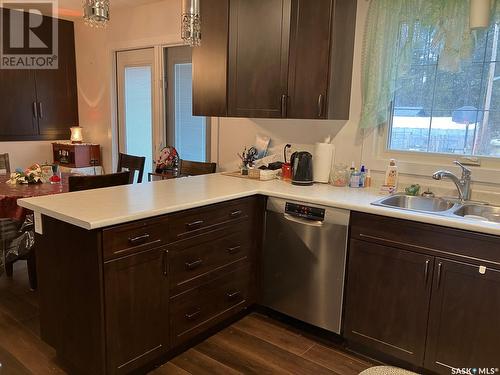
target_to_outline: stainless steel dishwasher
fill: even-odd
[[[346,210],[325,207],[275,198],[269,198],[267,203],[265,241],[263,252],[263,305],[289,316],[333,332],[340,334],[346,257],[348,227],[350,212]]]

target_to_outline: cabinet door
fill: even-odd
[[[27,70],[20,70],[0,69],[0,140],[4,141],[15,140],[27,140],[35,138],[38,134],[38,123],[35,114],[34,105],[36,101],[36,96],[34,75],[33,71]],[[0,7],[0,24],[8,24],[9,12]]]
[[[203,24],[203,41],[201,45],[192,49],[193,75],[193,114],[196,116],[227,116],[227,64],[228,56],[229,0],[204,0],[200,2],[201,17]]]
[[[168,288],[166,278],[167,257],[166,249],[158,248],[104,263],[104,273],[106,329],[106,342],[108,374],[121,374],[128,373],[144,365],[168,349]]]
[[[426,368],[442,374],[450,374],[451,368],[500,368],[500,350],[498,340],[500,336],[500,272],[489,268],[485,270],[477,266],[451,261],[437,259],[434,281],[426,355]]]
[[[288,118],[323,119],[327,117],[327,91],[328,87],[331,37],[331,20],[333,0],[292,0],[292,16],[290,42],[289,87],[289,95]]]
[[[288,53],[290,26],[290,0],[231,0],[230,4],[229,73],[228,91],[229,116],[264,118],[273,118],[286,117],[287,95]]]
[[[38,125],[34,107],[36,100],[34,73],[28,70],[14,70],[0,69],[0,94],[1,102],[0,107],[0,140],[23,140],[36,139],[38,132]]]
[[[346,292],[346,301],[344,333],[348,341],[392,356],[418,366],[423,364],[431,285],[433,258],[428,256],[352,239],[350,243],[348,277]]]
[[[78,125],[78,114],[77,91],[74,34],[73,22],[59,20],[58,27],[58,69],[51,70],[47,69],[36,71],[36,86],[38,103],[40,139],[68,139],[70,134],[69,127]]]

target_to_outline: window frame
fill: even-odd
[[[369,168],[375,171],[385,171],[389,163],[390,159],[396,159],[400,173],[404,174],[430,178],[436,170],[445,168],[458,173],[460,172],[459,168],[453,165],[453,160],[458,160],[462,161],[466,160],[463,156],[457,155],[438,153],[429,153],[409,151],[392,150],[388,148],[389,124],[384,124],[377,128],[364,130],[364,135],[362,155],[362,159]],[[471,166],[473,182],[500,184],[500,158],[494,157],[481,156],[476,158],[480,161],[481,166]]]
[[[173,102],[174,94],[171,90],[174,90],[173,81],[173,76],[175,76],[175,65],[187,63],[192,64],[192,59],[191,52],[188,53],[189,57],[182,50],[189,50],[189,47],[182,45],[173,45],[171,46],[162,46],[163,66],[163,77],[164,87],[162,100],[164,109],[164,125],[166,137],[166,144],[176,147],[175,120],[175,103]],[[202,162],[208,162],[212,161],[212,118],[208,116],[203,116],[205,121],[205,160]],[[169,59],[168,57],[169,51],[174,52],[174,59]]]
[[[398,150],[390,149],[390,139],[389,139],[392,127],[393,115],[393,101],[388,109],[388,123],[382,125],[374,129],[368,129],[363,132],[364,139],[363,143],[362,158],[371,169],[377,171],[385,171],[390,159],[396,159],[401,173],[412,175],[430,177],[438,169],[446,168],[459,173],[459,168],[453,165],[454,160],[466,161],[475,160],[480,161],[480,166],[475,166],[471,167],[473,174],[473,182],[490,183],[496,184],[500,183],[500,156],[487,156],[479,155],[475,156],[460,154]]]

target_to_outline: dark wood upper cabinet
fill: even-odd
[[[422,366],[424,357],[427,321],[427,313],[429,308],[432,280],[433,257],[353,239],[350,243],[350,250],[347,281],[344,335],[348,340],[401,359],[416,366]]]
[[[229,23],[229,50],[228,115],[238,117],[275,118],[286,117],[287,92],[288,53],[290,25],[290,0],[231,0]]]
[[[327,118],[326,101],[327,97],[330,54],[332,9],[335,0],[318,0],[314,1],[302,0],[293,0],[290,45],[290,56],[288,90],[289,102],[288,117],[295,118]]]
[[[193,111],[195,115],[264,118],[340,119],[348,119],[349,112],[356,11],[356,0],[318,0],[313,2],[305,0],[208,0],[200,5],[203,22],[202,46],[193,49]]]
[[[477,367],[498,368],[500,361],[500,354],[498,342],[500,334],[500,271],[488,268],[480,272],[480,266],[446,260],[437,258],[436,264],[428,334],[425,367],[438,373],[449,374],[451,368],[472,368]]]
[[[34,80],[34,72],[27,70],[18,70],[0,69],[0,140],[29,140],[33,135],[38,133],[38,122],[35,115],[36,95]]]
[[[74,37],[74,30],[73,23],[67,21],[59,20],[58,27],[59,31],[58,48],[58,69],[52,70],[40,70],[36,71],[36,83],[38,102],[38,106],[39,126],[40,136],[45,139],[67,139],[69,136],[69,128],[78,125],[78,107]]]
[[[292,15],[290,45],[290,55],[288,89],[289,101],[287,117],[302,119],[348,119],[349,115],[356,11],[356,1],[348,0],[292,0]]]
[[[67,139],[69,135],[69,128],[78,124],[78,110],[76,72],[74,32],[73,22],[62,20],[55,20],[58,24],[58,69],[16,70],[0,69],[0,141],[47,140]],[[12,10],[0,8],[1,18],[5,21]],[[48,32],[46,27],[39,32]],[[53,20],[49,16],[43,19]]]
[[[229,7],[229,0],[205,0],[200,2],[201,12],[201,16],[203,20],[203,41],[201,46],[194,48],[192,52],[193,70],[193,113],[198,115],[215,116],[227,116],[227,76],[228,54]]]
[[[166,274],[166,250],[162,247],[106,262],[104,266],[104,292],[106,320],[107,374],[125,374],[137,369],[144,365],[160,354],[166,352],[169,346],[168,337],[168,284]]]

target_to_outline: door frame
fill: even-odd
[[[168,83],[170,74],[173,74],[173,66],[169,61],[168,57],[169,49],[179,47],[189,48],[188,46],[183,45],[179,46],[166,46],[162,48],[163,66],[163,72],[164,88],[163,93],[164,97],[163,99],[164,127],[166,134],[165,140],[170,145],[175,146],[175,110],[170,111],[169,108],[173,106],[174,94],[173,96],[173,87],[169,87]],[[205,121],[205,161],[210,162],[212,153],[211,144],[212,146],[212,118],[204,115]],[[189,59],[185,56],[178,55],[176,61],[173,63],[192,63],[192,55],[191,53]]]
[[[124,133],[127,126],[125,116],[126,111],[125,104],[125,85],[124,72],[126,68],[131,67],[151,66],[151,125],[152,141],[151,146],[153,151],[157,140],[155,136],[156,126],[154,116],[155,111],[154,94],[154,83],[156,80],[157,71],[156,73],[154,50],[153,48],[145,48],[143,49],[136,49],[116,52],[117,76],[117,96],[118,114],[117,112],[118,127],[117,131],[118,150],[125,150],[127,141]],[[124,56],[125,60],[123,64],[119,64],[120,60],[119,53],[137,53],[138,55],[129,58]],[[154,159],[154,150],[152,153]]]
[[[154,38],[148,41],[139,41],[136,43],[117,43],[109,46],[108,53],[108,58],[111,64],[111,88],[110,92],[111,126],[111,133],[107,135],[110,139],[111,149],[111,171],[106,171],[107,174],[115,171],[118,161],[119,148],[118,123],[118,107],[117,52],[149,48],[154,48],[155,69],[157,74],[156,79],[153,83],[153,124],[154,129],[153,138],[157,143],[155,148],[160,148],[167,144],[167,133],[166,120],[167,112],[165,96],[166,84],[166,78],[164,52],[164,48],[186,46],[181,42],[177,40],[170,42],[166,42],[163,40]],[[219,118],[206,117],[207,125],[207,154],[207,160],[218,163],[219,155],[219,134],[221,122]]]
[[[118,162],[119,146],[119,125],[118,82],[117,53],[119,52],[153,48],[154,58],[152,91],[153,111],[152,115],[153,129],[153,140],[154,144],[153,151],[153,158],[156,158],[156,153],[166,142],[165,114],[164,95],[165,80],[163,48],[168,47],[181,46],[184,44],[178,43],[169,43],[163,44],[151,43],[146,43],[142,45],[113,47],[110,48],[112,68],[111,105],[111,141],[112,170],[107,173],[113,172],[116,167]]]

